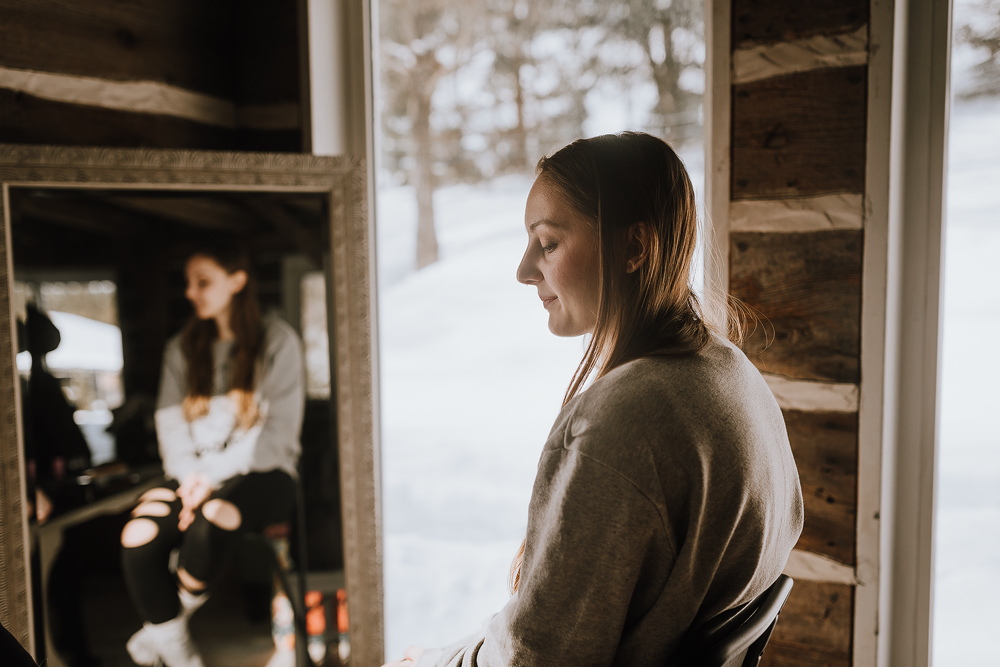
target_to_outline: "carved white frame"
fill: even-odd
[[[21,453],[20,390],[16,374],[14,324],[11,312],[13,277],[11,250],[9,193],[11,187],[284,192],[320,193],[329,196],[333,305],[330,340],[337,403],[345,572],[350,611],[351,663],[356,667],[376,667],[382,664],[383,644],[381,522],[377,415],[377,354],[374,247],[367,200],[366,168],[363,161],[348,156],[322,157],[312,155],[12,145],[0,145],[0,187],[3,203],[0,255],[0,555],[0,618],[11,633],[34,654],[28,549],[28,525],[24,500],[25,468]]]

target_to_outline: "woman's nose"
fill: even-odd
[[[541,274],[537,267],[537,263],[533,255],[530,243],[517,268],[516,275],[516,279],[520,282],[527,285],[532,285],[540,281],[542,278]]]

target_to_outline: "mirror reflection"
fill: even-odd
[[[334,407],[331,401],[328,205],[326,195],[294,193],[11,188],[10,208],[24,456],[27,463],[36,641],[49,665],[245,665],[342,664],[349,660]]]

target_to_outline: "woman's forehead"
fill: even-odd
[[[215,260],[209,257],[201,255],[194,255],[186,262],[186,273],[199,273],[203,274],[210,273],[216,273],[224,270]]]
[[[578,230],[593,233],[595,229],[594,222],[570,205],[557,187],[541,179],[536,179],[528,198],[525,210],[525,227],[529,234],[536,233],[540,231],[559,231],[574,232]]]
[[[530,231],[541,225],[552,227],[571,226],[573,217],[580,217],[578,213],[569,206],[556,188],[543,180],[537,179],[532,187],[527,200],[525,211],[525,226]]]

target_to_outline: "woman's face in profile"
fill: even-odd
[[[196,255],[189,260],[186,267],[187,288],[185,294],[186,298],[190,301],[199,319],[214,319],[227,312],[231,304],[233,296],[244,287],[247,277],[245,272],[239,270],[229,275],[214,259]]]
[[[577,336],[592,332],[596,324],[599,298],[599,268],[597,235],[590,221],[568,205],[557,189],[539,178],[534,184],[526,201],[525,226],[528,233],[528,245],[517,271],[517,279],[524,284],[535,286],[543,305],[549,314],[548,327],[557,336]]]

